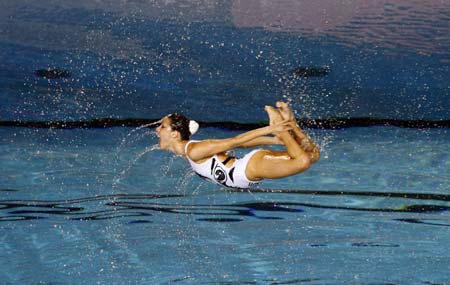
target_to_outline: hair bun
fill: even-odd
[[[195,121],[194,120],[190,120],[189,123],[189,131],[191,135],[193,135],[197,132],[199,128],[199,124]]]

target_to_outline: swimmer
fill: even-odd
[[[264,179],[276,179],[291,176],[305,171],[320,158],[320,154],[318,148],[310,138],[299,127],[289,106],[283,102],[277,102],[277,108],[270,106],[265,107],[270,122],[269,126],[264,127],[249,131],[231,138],[221,139],[211,139],[199,141],[189,139],[198,129],[198,124],[182,115],[178,114],[170,114],[161,119],[161,124],[156,130],[160,140],[159,144],[161,149],[168,150],[187,159],[195,173],[208,180],[227,187],[238,188],[248,188]],[[265,145],[284,145],[285,150],[276,151],[265,148],[256,149],[248,153],[242,158],[236,158],[227,154],[228,151],[241,147],[255,147]]]

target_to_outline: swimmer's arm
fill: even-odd
[[[192,143],[188,146],[187,154],[191,160],[196,161],[211,157],[216,154],[225,152],[241,146],[251,141],[270,134],[283,131],[288,129],[289,127],[286,122],[283,122],[272,126],[268,126],[256,129],[239,135],[232,138],[212,140],[206,140],[198,142]]]
[[[279,145],[283,144],[281,140],[278,137],[274,136],[262,136],[257,138],[256,138],[245,143],[239,146],[240,147],[247,148],[259,146],[264,145]]]

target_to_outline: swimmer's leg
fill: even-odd
[[[320,151],[318,147],[309,137],[299,126],[296,121],[295,116],[292,110],[287,103],[283,102],[277,102],[276,105],[279,110],[281,115],[283,119],[291,121],[292,130],[291,133],[301,147],[310,155],[311,163],[314,163],[318,161],[320,157]]]
[[[294,138],[290,135],[288,131],[283,131],[277,135],[286,147],[286,151],[277,152],[269,150],[262,150],[254,154],[248,163],[246,170],[246,175],[249,180],[257,180],[267,178],[275,179],[290,176],[307,170],[310,166],[310,160],[309,156],[300,146]],[[266,105],[266,112],[268,113],[271,123],[280,123],[283,119],[279,111],[272,107]]]

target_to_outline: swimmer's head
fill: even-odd
[[[169,117],[171,129],[174,131],[179,131],[181,140],[189,140],[190,136],[196,133],[199,127],[198,123],[192,120],[190,120],[186,117],[185,116],[180,114],[175,113],[167,116],[168,119]]]

